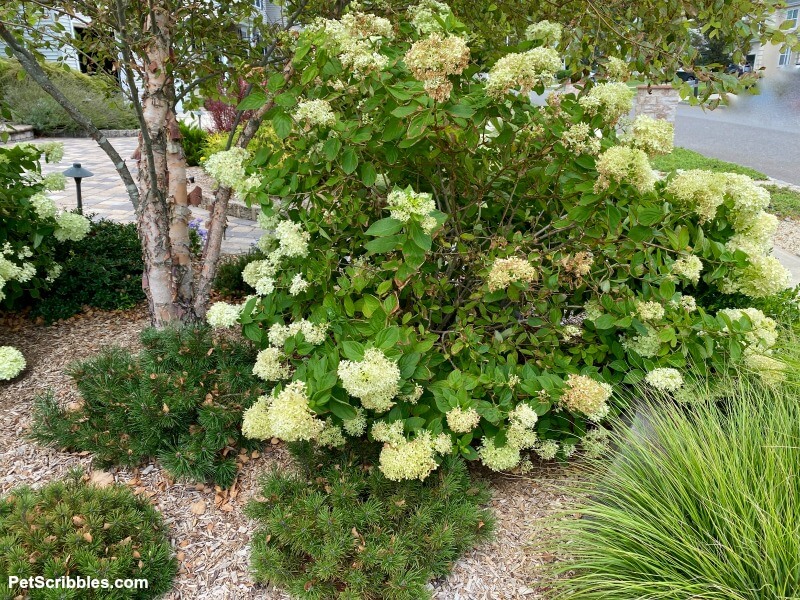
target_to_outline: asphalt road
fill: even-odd
[[[676,116],[675,129],[675,144],[701,153],[705,155],[754,168],[776,179],[800,185],[800,111],[788,114],[770,110],[763,113],[726,107],[704,112],[700,108],[680,105]]]

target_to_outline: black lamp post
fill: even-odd
[[[82,168],[81,163],[73,163],[73,166],[63,172],[64,176],[74,178],[76,184],[77,196],[77,208],[79,214],[83,214],[81,190],[81,179],[93,176],[93,173],[86,169]]]

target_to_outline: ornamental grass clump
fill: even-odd
[[[616,450],[608,460],[592,465],[584,505],[574,509],[582,518],[559,520],[563,535],[558,546],[569,555],[563,569],[566,578],[558,582],[560,597],[574,600],[607,599],[701,598],[711,600],[781,600],[800,597],[800,536],[800,405],[797,400],[797,379],[783,383],[761,381],[744,376],[706,387],[696,386],[683,398],[689,405],[647,403],[642,428],[619,427],[612,436]],[[785,364],[781,379],[787,379],[785,362],[771,358],[772,364]]]
[[[414,600],[432,598],[426,584],[431,578],[447,574],[455,560],[464,552],[488,537],[492,527],[491,514],[481,506],[489,500],[486,485],[471,482],[464,461],[451,456],[428,480],[396,483],[388,480],[374,465],[375,456],[347,452],[320,454],[307,444],[291,446],[299,467],[299,473],[274,472],[263,480],[260,499],[251,502],[246,512],[260,524],[253,540],[251,563],[256,581],[281,586],[296,599]]]
[[[177,562],[172,554],[166,528],[161,515],[146,498],[135,495],[126,486],[114,485],[102,488],[86,482],[88,477],[75,470],[65,480],[52,482],[34,490],[29,487],[15,488],[0,499],[0,597],[7,598],[104,600],[143,599],[160,597],[169,590],[177,570]],[[102,589],[98,588],[33,590],[16,585],[9,587],[9,577],[57,579],[65,576],[86,579],[108,580],[112,586],[116,580],[146,580],[148,586],[135,589]]]
[[[71,450],[92,452],[100,465],[136,465],[147,459],[157,458],[173,476],[198,481],[211,481],[223,487],[230,486],[237,472],[236,447],[254,448],[257,444],[241,435],[242,414],[264,391],[252,371],[255,354],[247,344],[214,338],[204,329],[185,328],[160,331],[150,329],[142,333],[143,350],[136,355],[120,348],[103,349],[98,356],[72,366],[69,372],[82,396],[79,401],[63,406],[51,394],[39,397],[34,408],[32,435],[39,442]]]

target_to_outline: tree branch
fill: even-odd
[[[104,151],[110,159],[121,178],[135,210],[138,210],[139,202],[139,193],[138,188],[125,162],[109,141],[87,116],[82,113],[52,82],[31,52],[26,49],[4,25],[0,23],[0,36],[10,49],[15,57],[28,75],[67,112],[70,116]]]

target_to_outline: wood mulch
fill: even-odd
[[[71,362],[93,356],[103,346],[119,345],[134,351],[139,347],[138,334],[149,324],[144,307],[128,311],[112,312],[90,311],[48,327],[17,317],[0,318],[0,345],[11,345],[24,352],[28,365],[23,375],[10,383],[0,383],[0,496],[19,484],[38,486],[65,475],[68,470],[79,465],[99,483],[118,482],[151,499],[170,527],[172,543],[181,567],[172,591],[164,597],[168,600],[209,598],[221,600],[289,600],[289,596],[279,590],[253,584],[249,572],[249,542],[256,525],[243,514],[244,505],[257,493],[258,476],[274,468],[291,469],[290,457],[281,444],[266,444],[261,452],[239,456],[240,468],[235,485],[227,492],[212,486],[173,481],[155,462],[132,469],[92,470],[92,456],[42,447],[26,438],[34,396],[51,390],[62,403],[78,401],[77,390],[63,371]],[[542,465],[526,475],[475,474],[488,478],[493,492],[490,504],[497,520],[495,536],[492,541],[466,554],[456,563],[449,577],[431,583],[436,600],[505,600],[547,598],[547,566],[556,559],[548,550],[551,535],[547,525],[550,516],[569,509],[570,497],[559,484],[574,477],[573,469]]]

